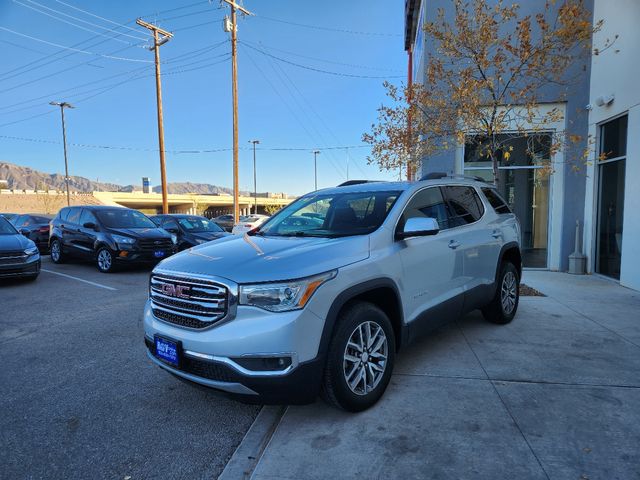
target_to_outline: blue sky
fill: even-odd
[[[232,186],[232,151],[185,153],[176,152],[228,149],[232,146],[230,43],[221,22],[228,10],[217,1],[176,1],[0,0],[0,160],[51,172],[63,171],[59,110],[47,104],[52,100],[67,100],[78,108],[67,111],[68,143],[125,148],[94,148],[72,144],[69,149],[70,173],[104,181],[141,184],[140,176],[150,176],[153,184],[159,183],[155,87],[151,52],[142,46],[149,33],[134,23],[139,16],[175,33],[175,37],[161,48],[162,70],[168,181],[190,181]],[[244,5],[257,15],[239,20],[239,96],[240,150],[240,189],[252,190],[252,155],[248,141],[257,137],[261,142],[258,158],[258,190],[300,194],[313,189],[313,147],[322,151],[318,158],[318,187],[332,186],[346,179],[347,155],[350,159],[349,178],[397,179],[398,172],[382,172],[366,163],[367,148],[330,150],[326,147],[361,145],[361,136],[375,120],[377,107],[385,100],[383,85],[384,77],[399,83],[406,77],[406,54],[403,50],[403,1],[397,0],[304,1],[282,0],[244,0]],[[276,148],[302,148],[284,152]],[[287,22],[323,27],[310,28]],[[317,72],[323,69],[340,75]]]

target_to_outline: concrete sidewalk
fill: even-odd
[[[343,478],[462,479],[640,479],[640,294],[603,279],[547,272],[526,271],[524,282],[549,296],[545,297],[522,297],[517,318],[508,326],[486,324],[479,313],[471,314],[401,353],[390,385],[383,399],[374,408],[359,414],[349,414],[330,408],[321,402],[305,407],[290,407],[280,421],[253,472],[252,479],[339,479]]]

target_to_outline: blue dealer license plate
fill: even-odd
[[[165,256],[165,252],[163,251],[156,251],[155,250],[154,255],[157,258],[161,258]]]
[[[179,360],[178,343],[161,337],[155,336],[155,347],[156,355],[159,359],[164,361],[176,367],[180,366],[179,365]]]

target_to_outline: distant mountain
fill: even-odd
[[[0,162],[0,180],[7,180],[9,189],[20,190],[48,189],[55,190],[62,190],[66,188],[63,174],[49,174],[29,168],[5,162]],[[75,191],[87,192],[98,191],[120,191],[124,192],[141,191],[141,186],[128,185],[124,186],[111,183],[96,182],[83,177],[75,176],[70,176],[70,190]],[[175,194],[184,194],[188,193],[199,194],[232,194],[232,189],[204,183],[178,182],[167,184],[168,192]],[[155,186],[151,189],[157,193],[161,192],[161,186]],[[248,192],[239,192],[243,195],[248,195]]]

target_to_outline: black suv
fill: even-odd
[[[83,257],[94,260],[99,270],[106,273],[115,270],[116,264],[145,263],[155,263],[175,253],[177,240],[175,236],[156,226],[150,219],[140,212],[127,208],[103,206],[64,207],[51,222],[50,243],[51,258],[54,263],[61,263],[69,256]]]
[[[177,235],[177,242],[178,250],[181,251],[209,241],[215,240],[230,235],[213,221],[201,216],[181,214],[161,214],[149,217],[155,224],[172,234]]]

